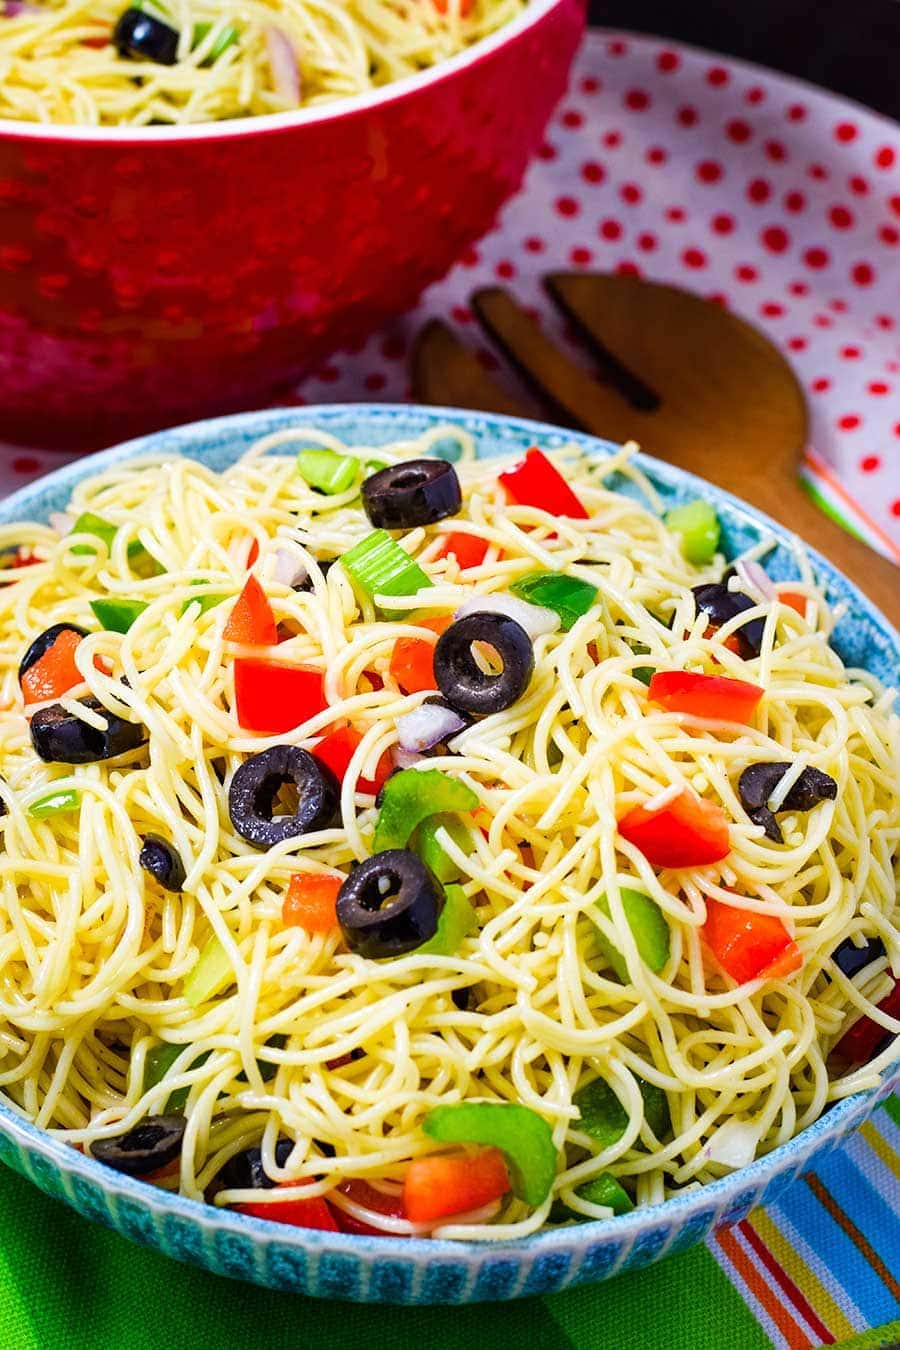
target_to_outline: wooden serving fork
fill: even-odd
[[[544,279],[549,295],[590,349],[597,368],[594,375],[556,346],[508,292],[496,287],[475,292],[470,303],[480,323],[527,384],[562,422],[614,441],[636,440],[647,452],[697,474],[757,506],[821,551],[882,609],[896,626],[900,620],[900,569],[832,521],[810,499],[798,479],[798,458],[807,442],[808,420],[806,401],[792,368],[771,342],[753,326],[715,303],[676,288],[629,276],[578,272],[553,274]],[[412,353],[413,392],[418,401],[529,416],[540,411],[502,388],[448,326],[435,320],[420,332]]]

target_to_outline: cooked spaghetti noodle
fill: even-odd
[[[0,6],[0,118],[93,126],[198,123],[312,107],[371,90],[436,65],[500,28],[523,9],[524,0],[220,0],[141,0],[130,10],[126,0],[8,0]],[[134,33],[119,27],[123,16],[144,15],[154,27]]]
[[[222,475],[183,458],[117,465],[75,487],[68,520],[0,529],[0,548],[12,549],[0,591],[0,828],[0,1090],[36,1124],[86,1151],[160,1113],[181,1088],[186,1126],[177,1171],[159,1183],[202,1199],[230,1158],[260,1144],[267,1175],[385,1232],[499,1239],[525,1235],[553,1220],[608,1216],[584,1184],[609,1172],[637,1205],[654,1203],[773,1149],[814,1121],[833,1100],[878,1082],[895,1049],[838,1076],[828,1055],[845,1031],[868,1017],[887,1039],[899,1023],[880,1008],[900,968],[896,873],[898,827],[897,724],[891,696],[864,672],[847,670],[827,640],[834,617],[801,561],[806,613],[758,593],[743,614],[762,621],[759,655],[745,659],[733,649],[737,619],[714,629],[695,609],[691,587],[722,577],[721,556],[700,569],[688,563],[628,450],[606,460],[560,451],[549,456],[587,511],[581,519],[509,502],[497,475],[511,462],[479,459],[467,434],[448,426],[387,449],[350,448],[306,428],[269,435]],[[508,588],[536,568],[580,578],[596,588],[596,601],[572,626],[535,637],[532,682],[513,706],[475,721],[436,748],[424,765],[475,790],[480,805],[437,833],[478,919],[453,952],[369,959],[348,948],[337,925],[317,932],[283,922],[291,876],[346,876],[370,855],[378,808],[369,785],[385,752],[396,754],[399,722],[428,696],[403,693],[391,669],[397,640],[434,638],[416,622]],[[510,1195],[463,1216],[423,1224],[373,1208],[372,1195],[398,1199],[411,1160],[446,1151],[420,1127],[441,1103],[517,1102],[549,1124],[559,1163],[551,1194],[536,1207]],[[395,536],[434,584],[414,596],[366,596],[339,562],[371,530],[358,497],[363,465],[425,455],[455,445],[464,503],[458,515]],[[229,782],[246,759],[277,743],[314,749],[332,728],[350,724],[359,736],[342,783],[338,823],[261,850],[243,841],[229,817]],[[16,668],[31,638],[59,622],[90,630],[74,651],[78,677],[62,707],[104,730],[113,714],[146,727],[147,742],[107,763],[47,764],[34,751]],[[251,564],[279,625],[278,661],[322,671],[327,707],[288,732],[266,737],[243,729],[235,713],[234,648],[223,633]],[[660,869],[618,832],[624,811],[659,810],[685,790],[715,805],[728,821],[728,855],[715,865]],[[748,981],[728,977],[708,947],[708,909],[715,904],[779,922],[800,951],[792,969]],[[765,693],[749,724],[672,712],[650,702],[641,668],[704,672],[758,685]],[[784,838],[776,844],[745,814],[735,785],[743,769],[764,760],[829,774],[837,793],[806,810],[786,810],[791,785],[768,797]],[[319,445],[359,461],[359,475],[346,490],[322,496],[299,475],[294,451]],[[622,899],[627,887],[646,896],[668,928],[668,953],[655,972],[643,958]],[[580,1118],[575,1093],[601,1078],[615,1094],[627,1119],[605,1144]],[[187,872],[181,891],[163,890],[138,863],[148,833],[171,840]],[[99,630],[89,603],[100,598],[146,604],[125,633]],[[874,958],[849,977],[833,954],[845,941],[874,943]],[[444,545],[460,529],[480,542],[481,561],[464,569]],[[184,991],[213,949],[222,965],[198,1001]],[[645,489],[648,507],[603,485],[616,469]],[[146,1088],[148,1056],[176,1046],[166,1077]],[[646,1085],[664,1094],[667,1128],[651,1124]],[[76,792],[78,804],[41,817],[33,804]],[[84,532],[85,512],[116,527],[111,539]],[[217,1203],[247,1201],[247,1191],[223,1190]],[[310,578],[304,591],[289,585],[291,572]],[[277,1164],[278,1140],[294,1146]]]

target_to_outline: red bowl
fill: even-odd
[[[458,57],[385,89],[321,109],[182,128],[95,129],[0,122],[0,437],[25,443],[92,447],[157,427],[254,405],[343,345],[358,341],[409,305],[491,226],[500,205],[516,190],[564,84],[584,23],[584,0],[534,0],[515,22]]]

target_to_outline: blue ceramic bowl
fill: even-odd
[[[900,1076],[900,1065],[880,1089],[844,1099],[795,1139],[747,1167],[698,1191],[616,1218],[538,1234],[522,1240],[496,1244],[379,1238],[290,1229],[193,1202],[110,1170],[31,1126],[0,1100],[0,1159],[85,1216],[173,1257],[221,1274],[307,1295],[365,1302],[427,1305],[510,1299],[554,1291],[635,1269],[699,1243],[717,1224],[742,1218],[756,1206],[773,1200],[868,1116]],[[448,410],[363,404],[269,411],[204,422],[148,436],[68,466],[0,503],[0,522],[47,518],[50,511],[63,510],[76,483],[117,463],[156,453],[189,455],[220,471],[265,433],[306,423],[324,427],[350,444],[377,445],[415,435],[449,420],[472,432],[484,456],[519,452],[535,442],[547,449],[571,442],[602,456],[610,444],[529,421]],[[722,523],[725,553],[732,556],[770,534],[780,540],[765,565],[775,580],[798,575],[787,533],[774,522],[712,485],[653,459],[639,455],[638,461],[668,506],[702,495],[714,504]],[[847,605],[833,642],[847,664],[866,668],[888,683],[896,681],[900,644],[888,621],[823,558],[813,552],[812,559],[831,599]],[[614,486],[633,494],[632,486],[624,480]]]

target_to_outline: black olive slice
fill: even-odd
[[[277,1183],[268,1176],[263,1167],[261,1149],[254,1147],[240,1153],[231,1158],[220,1171],[217,1179],[222,1189],[273,1189]],[[275,1159],[279,1168],[284,1167],[293,1149],[292,1141],[285,1139],[279,1139],[275,1147]]]
[[[311,576],[308,572],[304,577],[292,586],[292,590],[299,593],[306,592],[312,592],[314,589],[313,581]],[[338,559],[332,559],[318,560],[318,565],[323,578],[327,577],[327,573]]]
[[[22,658],[18,668],[18,678],[20,682],[25,673],[42,658],[53,645],[58,637],[65,632],[74,632],[80,637],[88,636],[88,630],[74,624],[66,623],[58,623],[48,628],[32,641]]]
[[[831,954],[831,958],[842,972],[850,979],[885,954],[885,948],[881,939],[877,937],[866,939],[863,947],[857,947],[851,938],[844,939]]]
[[[363,506],[371,522],[376,528],[401,529],[430,524],[458,513],[462,503],[461,487],[453,465],[442,460],[416,459],[382,469],[364,480],[361,487]]]
[[[395,849],[377,854],[363,862],[342,884],[336,903],[336,913],[345,941],[351,950],[371,960],[398,956],[414,950],[434,936],[445,901],[443,886],[415,854],[407,850]]]
[[[108,710],[97,699],[91,697],[81,700],[83,705],[101,714],[107,721],[107,728],[101,731],[69,713],[58,703],[39,709],[31,719],[30,728],[32,743],[37,754],[43,761],[75,764],[96,762],[113,758],[137,748],[147,740],[147,730],[142,724],[127,721]]]
[[[164,65],[174,65],[177,60],[179,33],[161,20],[137,8],[128,8],[120,16],[113,31],[113,42],[121,56],[147,60]]]
[[[185,868],[179,854],[169,842],[156,834],[147,833],[139,857],[140,866],[146,871],[166,890],[177,893],[182,890],[186,876]]]
[[[333,773],[305,750],[291,745],[278,745],[252,756],[239,767],[232,778],[228,798],[230,818],[237,833],[248,842],[259,848],[269,848],[286,839],[327,828],[336,822],[339,810],[340,787]],[[295,787],[299,801],[293,815],[274,815],[275,800],[281,788],[289,784]]]
[[[179,1156],[186,1125],[185,1117],[178,1115],[148,1117],[123,1136],[96,1141],[90,1149],[94,1158],[115,1170],[135,1176],[143,1176],[167,1165]]]
[[[512,705],[527,689],[534,670],[534,655],[531,641],[524,629],[513,619],[496,613],[476,612],[454,622],[439,638],[434,652],[434,674],[440,692],[452,708],[467,714],[482,716],[501,711]],[[472,648],[475,642],[485,643],[496,652],[502,663],[502,670],[497,674],[486,673],[476,660]]]
[[[813,767],[806,767],[790,788],[780,809],[795,811],[809,811],[822,800],[834,800],[837,796],[837,784],[835,780],[823,772]]]
[[[741,613],[756,607],[755,601],[739,592],[729,591],[726,585],[719,583],[708,583],[693,588],[697,611],[707,614],[711,626],[720,627]],[[735,635],[741,649],[740,653],[744,659],[758,655],[761,649],[765,625],[763,619],[757,618],[748,621],[736,630]]]
[[[783,842],[783,836],[775,816],[766,804],[786,772],[791,768],[790,761],[772,762],[758,762],[747,767],[741,774],[738,781],[738,791],[741,802],[753,822],[764,827],[767,837],[779,843]],[[812,767],[806,767],[789,789],[779,809],[783,811],[808,811],[823,800],[837,798],[837,782],[830,776]]]

